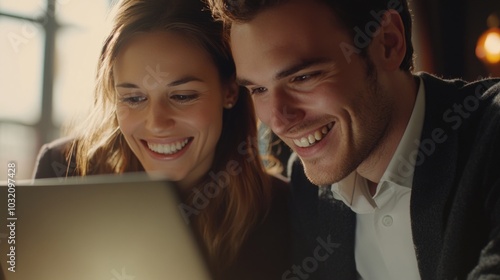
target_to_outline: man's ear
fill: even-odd
[[[239,95],[239,86],[235,83],[237,82],[229,82],[226,86],[225,90],[223,103],[223,107],[227,109],[231,109],[236,103],[238,99]]]
[[[406,54],[405,29],[401,18],[398,12],[394,10],[388,10],[383,15],[383,19],[379,30],[373,38],[372,43],[370,46],[370,57],[379,68],[391,71],[398,70]]]

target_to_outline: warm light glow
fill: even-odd
[[[486,63],[491,64],[495,64],[500,62],[500,28],[491,28],[482,34],[478,41],[476,49],[476,53],[477,57]]]
[[[487,35],[485,42],[485,48],[487,55],[488,53],[495,54],[500,54],[500,35],[495,33],[491,33]]]

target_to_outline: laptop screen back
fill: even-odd
[[[208,270],[193,233],[180,214],[178,197],[176,187],[169,182],[145,180],[127,177],[116,177],[100,176],[83,183],[79,180],[60,182],[45,180],[42,185],[26,186],[16,186],[14,191],[5,186],[0,187],[0,216],[2,227],[0,231],[0,257],[2,269],[7,280],[25,280],[29,279],[46,280],[121,280],[210,279]],[[15,199],[9,205],[8,197]]]

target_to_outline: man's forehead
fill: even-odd
[[[300,33],[301,30],[310,32],[322,26],[328,25],[343,29],[343,25],[340,24],[329,6],[324,3],[316,1],[288,1],[263,10],[254,16],[251,20],[242,22],[233,22],[231,26],[229,34],[232,42],[233,37],[238,35],[245,36],[251,36],[265,38],[287,38],[294,37],[295,33]]]
[[[338,30],[339,26],[332,23],[331,12],[325,10],[324,4],[309,5],[308,2],[291,2],[270,9],[258,15],[250,21],[236,23],[232,26],[230,36],[231,48],[236,66],[237,77],[242,84],[260,84],[270,82],[291,73],[305,65],[309,65],[313,62],[331,60],[332,52],[336,52],[341,41],[348,40],[347,33]],[[302,13],[297,17],[292,16],[298,12]]]

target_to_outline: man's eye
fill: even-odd
[[[310,75],[300,75],[302,76],[298,76],[292,79],[293,82],[302,81],[304,81],[310,78]]]
[[[257,87],[255,88],[250,88],[249,91],[252,95],[255,94],[261,94],[267,91],[267,88],[263,87]]]
[[[292,79],[292,82],[302,82],[307,81],[314,77],[319,76],[320,73],[318,72],[313,72],[315,73],[306,74],[297,76]]]

